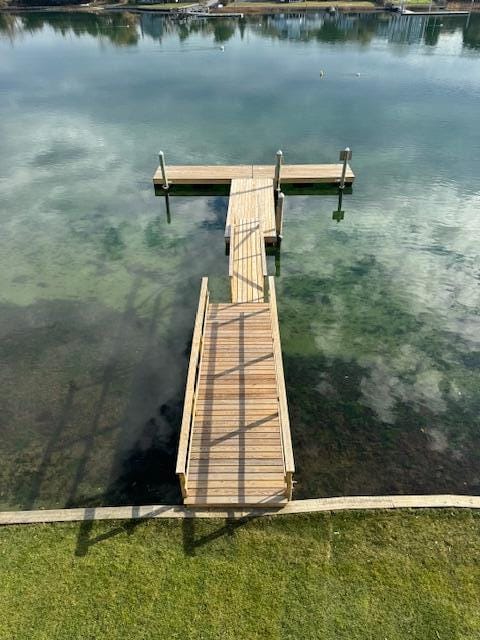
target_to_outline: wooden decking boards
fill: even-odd
[[[266,178],[274,180],[275,165],[167,165],[166,169],[168,180],[171,185],[201,185],[228,184],[235,179],[251,179]],[[286,164],[282,166],[281,177],[282,184],[338,184],[341,178],[342,170],[342,163],[334,163],[332,164],[316,164],[290,165]],[[161,171],[159,167],[153,177],[154,185],[162,187],[164,183]],[[346,184],[351,185],[356,177],[348,165],[346,175]]]
[[[273,278],[269,278],[269,301],[214,303],[209,302],[208,279],[203,278],[192,345],[177,463],[185,506],[242,507],[281,506],[291,499],[292,477],[294,466],[283,371]],[[264,248],[257,221],[248,221],[245,226],[254,229],[257,246]],[[236,228],[234,224],[232,248],[235,263],[236,246]]]
[[[186,505],[249,505],[282,504],[287,502],[282,440],[270,304],[252,303],[209,304],[206,312],[203,342],[198,378],[186,476],[187,494],[184,501]]]
[[[257,220],[260,226],[263,235],[266,242],[271,243],[276,241],[274,196],[273,179],[269,178],[237,178],[232,180],[226,221],[225,236],[228,241],[232,224],[238,224],[240,220],[244,221],[251,220]]]
[[[258,220],[240,220],[231,226],[230,261],[229,273],[231,281],[231,298],[233,303],[252,302],[264,302],[264,282],[266,274],[266,261],[264,237]]]

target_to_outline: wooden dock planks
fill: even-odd
[[[266,265],[265,244],[258,220],[241,220],[231,226],[230,257],[230,264],[229,273],[231,281],[231,298],[233,303],[252,302],[264,302],[264,285],[266,273]]]
[[[188,185],[199,184],[229,184],[233,178],[252,178],[252,165],[167,165],[167,178],[172,185],[179,184]],[[164,184],[160,167],[156,172],[153,179],[154,184],[161,186]]]
[[[281,172],[281,184],[335,184],[340,182],[343,164],[337,163],[335,164],[312,164],[282,165]],[[252,166],[253,178],[258,178],[265,177],[273,179],[275,170],[273,165],[256,165]],[[348,164],[346,175],[346,184],[352,184],[355,178],[350,166]]]
[[[247,220],[258,220],[266,243],[276,242],[275,217],[273,178],[258,177],[260,178],[236,178],[232,180],[226,221],[225,236],[229,241],[232,225]]]
[[[268,178],[273,180],[275,171],[274,165],[167,165],[166,169],[168,181],[173,185],[201,185],[228,184],[235,179],[247,179]],[[283,165],[281,172],[281,183],[286,184],[339,184],[343,167],[341,163],[323,164]],[[153,176],[154,185],[162,187],[164,183],[160,167]],[[356,177],[348,165],[346,176],[346,184],[351,185]]]
[[[288,487],[286,483],[276,364],[274,353],[274,337],[270,305],[266,303],[209,304],[207,309],[191,433],[187,477],[187,495],[184,500],[186,505],[194,506],[283,505],[287,500]]]

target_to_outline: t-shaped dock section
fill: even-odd
[[[352,187],[355,177],[348,163],[351,157],[351,152],[347,147],[340,155],[342,162],[333,164],[283,164],[283,155],[280,150],[276,155],[276,163],[271,165],[170,165],[166,166],[163,151],[159,155],[160,164],[153,177],[153,182],[157,193],[162,190],[171,195],[207,195],[211,193],[225,193],[229,195],[229,201],[225,231],[225,240],[229,244],[231,224],[240,220],[258,220],[266,244],[275,244],[281,235],[283,211],[283,200],[282,189],[295,193],[309,193],[313,189],[321,187]]]
[[[153,178],[154,185],[161,187],[181,185],[228,185],[235,179],[251,179],[264,178],[275,180],[276,165],[168,165],[164,176],[160,165]],[[281,166],[281,185],[321,184],[340,185],[342,177],[343,163],[333,164],[300,164],[290,165],[286,164]],[[350,166],[346,166],[345,185],[351,185],[355,178]]]

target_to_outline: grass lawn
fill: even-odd
[[[480,513],[471,511],[426,511],[364,512],[266,518],[231,524],[222,521],[164,520],[129,523],[64,524],[5,527],[0,530],[0,639],[136,640],[207,639],[392,640],[476,640],[480,639]]]

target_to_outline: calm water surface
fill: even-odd
[[[336,221],[337,195],[288,197],[281,255],[269,257],[269,271],[276,274],[287,383],[297,470],[296,497],[383,493],[480,492],[480,17],[440,20],[379,15],[306,16],[284,15],[178,23],[151,15],[0,14],[0,338],[0,508],[21,508],[179,501],[174,467],[187,361],[200,278],[208,273],[218,300],[227,290],[223,234],[226,198],[172,198],[169,225],[163,199],[154,196],[151,180],[160,147],[172,163],[270,162],[279,147],[290,162],[335,162],[341,146],[352,146],[357,180],[353,194],[343,197],[344,220]]]

